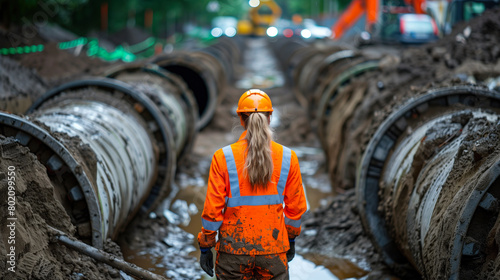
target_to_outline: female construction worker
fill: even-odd
[[[213,256],[211,250],[214,245],[217,252],[215,272],[218,279],[288,279],[288,261],[292,260],[295,254],[295,239],[301,232],[301,218],[307,208],[297,156],[292,150],[273,141],[270,120],[273,109],[269,96],[261,90],[251,89],[240,97],[237,110],[241,124],[246,129],[237,142],[216,151],[213,157],[210,169],[206,198],[202,218],[202,229],[198,236],[198,240],[201,252],[200,264],[204,271],[213,277]],[[216,242],[217,230],[220,233]]]

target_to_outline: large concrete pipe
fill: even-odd
[[[500,266],[499,247],[500,241],[499,226],[500,172],[500,94],[481,87],[465,86],[452,86],[429,90],[423,95],[396,106],[377,129],[369,141],[358,168],[356,189],[359,211],[365,231],[369,234],[387,264],[398,270],[409,267],[409,262],[424,279],[497,279]]]
[[[349,50],[349,54],[351,52],[349,48],[341,46],[331,46],[322,49],[314,48],[314,54],[309,55],[309,57],[305,57],[296,67],[294,73],[294,78],[297,84],[297,95],[306,100],[304,107],[306,108],[310,107],[312,99],[318,86],[324,87],[324,84],[327,83],[323,77],[324,73],[331,69],[330,65],[335,63],[338,56],[342,56],[344,50]]]
[[[364,130],[363,121],[354,116],[359,113],[360,108],[365,100],[374,100],[369,96],[373,93],[371,88],[363,77],[374,72],[378,73],[385,63],[391,60],[395,61],[393,56],[379,54],[367,51],[355,50],[345,45],[336,45],[321,44],[319,45],[312,45],[295,51],[293,56],[283,64],[285,69],[287,64],[292,65],[290,71],[293,76],[295,96],[301,105],[308,110],[312,128],[317,134],[323,149],[327,156],[328,171],[334,192],[342,192],[346,189],[354,187],[356,165],[361,155],[360,145],[354,145],[353,140]],[[353,128],[350,124],[351,120],[358,126]]]
[[[160,110],[163,115],[173,129],[173,133],[177,158],[177,162],[181,161],[185,155],[189,153],[192,147],[197,130],[196,124],[198,120],[198,107],[194,96],[182,79],[168,72],[163,70],[156,65],[150,64],[140,65],[123,65],[107,70],[105,76],[122,81],[130,85],[135,89],[143,93],[151,99]]]
[[[101,249],[104,239],[109,237],[114,238],[140,209],[147,212],[159,203],[167,194],[173,179],[176,155],[172,128],[159,109],[147,96],[122,82],[110,79],[96,79],[68,83],[50,91],[32,105],[28,112],[28,119],[6,114],[0,114],[0,134],[7,136],[12,136],[23,145],[28,147],[47,168],[49,175],[55,186],[56,197],[62,202],[77,229],[77,237]]]
[[[269,44],[272,48],[277,57],[283,71],[287,82],[291,87],[296,98],[302,107],[307,108],[307,101],[302,94],[302,93],[298,88],[296,70],[300,68],[299,65],[318,53],[316,49],[302,42],[290,39],[280,39],[278,40],[274,40]]]
[[[381,57],[380,55],[371,55],[367,53],[348,50],[341,50],[326,57],[320,65],[323,66],[319,69],[325,69],[322,74],[317,76],[317,85],[315,88],[311,83],[308,87],[315,90],[309,96],[308,109],[313,125],[316,129],[320,140],[324,149],[327,150],[326,140],[327,126],[330,119],[330,115],[334,112],[333,108],[335,101],[342,86],[346,85],[352,79],[364,73],[378,68]]]
[[[231,83],[236,77],[235,75],[237,70],[235,66],[240,63],[242,58],[245,47],[245,43],[242,37],[237,36],[230,38],[226,37],[222,37],[218,39],[214,44],[209,45],[209,46],[199,50],[201,52],[205,52],[210,54],[214,56],[219,62],[222,66],[224,70],[223,78],[224,77],[227,83]]]
[[[270,40],[270,44],[269,44],[272,48],[278,60],[283,67],[287,80],[290,81],[291,76],[289,70],[291,70],[293,66],[291,63],[290,59],[296,52],[306,48],[310,48],[310,45],[302,40],[298,40],[289,38],[281,38],[277,40],[275,39]]]
[[[159,66],[167,71],[177,75],[182,78],[193,93],[197,102],[200,118],[197,125],[198,130],[204,128],[210,121],[214,115],[216,106],[220,101],[222,97],[223,89],[226,83],[224,69],[218,60],[212,55],[206,52],[188,52],[176,51],[170,54],[167,54],[156,57],[151,62]]]
[[[327,57],[342,50],[352,49],[349,46],[336,43],[317,42],[313,44],[306,44],[303,40],[289,39],[279,39],[271,45],[278,57],[288,82],[291,86],[297,100],[303,108],[308,108],[310,96],[316,87],[318,82],[318,77],[319,73],[323,72],[330,63]]]

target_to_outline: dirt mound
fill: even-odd
[[[486,64],[495,64],[500,56],[500,7],[487,11],[479,17],[475,18],[468,22],[463,22],[454,27],[453,31],[450,35],[435,43],[434,45],[440,47],[445,47],[449,55],[445,55],[444,59],[446,60],[450,68],[467,60],[473,60],[480,61]]]
[[[58,47],[58,43],[47,43],[43,51],[41,52],[19,55],[19,62],[24,66],[35,70],[51,87],[56,86],[68,81],[82,78],[86,76],[93,76],[98,75],[111,64],[98,58],[88,57],[85,53],[85,49],[79,54],[76,49],[73,52],[65,50],[60,50]]]
[[[10,197],[0,201],[0,235],[2,239],[0,243],[0,279],[121,279],[119,271],[56,243],[51,243],[47,225],[54,227],[70,235],[74,233],[75,229],[55,193],[54,187],[47,174],[46,169],[27,148],[20,145],[13,139],[0,136],[0,192],[3,197]],[[116,249],[117,245],[108,240],[104,249],[122,258],[120,251]],[[9,201],[16,201],[14,208]]]
[[[132,45],[137,44],[144,41],[153,35],[144,30],[136,27],[127,27],[109,36],[109,41],[110,41],[116,45],[125,44]]]
[[[307,217],[303,223],[301,236],[296,239],[298,252],[302,254],[313,253],[322,255],[331,258],[346,258],[357,263],[362,265],[364,270],[371,271],[378,274],[383,272],[386,268],[380,256],[375,250],[368,237],[364,234],[360,219],[358,215],[354,189],[349,189],[345,193],[336,195],[330,203],[317,209]]]
[[[92,75],[99,75],[105,67],[109,67],[110,63],[94,57],[90,57],[86,54],[87,48],[80,49],[74,48],[67,50],[60,50],[58,42],[48,42],[36,31],[33,36],[24,37],[21,27],[13,26],[8,31],[0,30],[0,46],[8,48],[12,47],[38,45],[40,44],[44,45],[44,51],[24,54],[9,55],[10,58],[17,61],[22,65],[35,71],[45,82],[49,87],[53,87],[65,82]],[[24,38],[13,42],[12,38]],[[2,56],[2,61],[6,58]]]
[[[0,98],[3,102],[0,102],[0,110],[6,111],[17,114],[21,114],[25,112],[34,100],[40,96],[46,91],[47,87],[45,83],[34,71],[23,66],[11,59],[3,56],[0,60]]]

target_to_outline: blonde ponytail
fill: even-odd
[[[247,142],[245,169],[251,185],[253,189],[260,188],[265,189],[271,180],[273,171],[273,162],[271,154],[271,142],[273,138],[273,132],[269,125],[269,113],[265,112],[266,113],[257,113],[243,114],[241,115],[247,130],[246,138]]]

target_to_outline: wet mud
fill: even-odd
[[[195,240],[194,235],[185,231],[175,222],[174,217],[177,215],[173,212],[167,213],[152,214],[147,217],[137,217],[124,233],[120,235],[117,241],[120,245],[126,261],[130,262],[147,269],[159,275],[163,275],[172,279],[199,279],[203,272],[197,262],[197,258],[191,254],[199,249],[193,245]]]
[[[73,236],[76,230],[57,196],[57,187],[48,176],[46,169],[28,149],[23,147],[12,139],[0,136],[0,190],[3,196],[8,193],[9,181],[15,182],[15,192],[16,206],[11,215],[8,211],[0,210],[0,235],[3,239],[0,243],[0,279],[79,279],[84,276],[90,279],[121,279],[119,271],[107,265],[97,262],[93,259],[52,241],[47,226],[51,226]],[[15,274],[7,269],[8,263],[6,258],[11,249],[10,245],[15,247]],[[116,244],[109,240],[105,243],[104,250],[121,258],[121,252]],[[15,243],[8,243],[8,237],[12,235],[7,224],[15,222],[15,233],[12,239]],[[7,200],[1,199],[0,206],[3,210],[8,208]],[[8,173],[12,168],[14,173]]]
[[[461,141],[454,165],[443,188],[448,188],[455,191],[447,192],[438,198],[437,207],[434,211],[435,218],[430,223],[429,230],[426,245],[422,249],[422,257],[427,266],[426,277],[439,277],[450,274],[449,262],[434,262],[435,258],[451,258],[448,254],[456,229],[452,226],[457,224],[460,217],[457,213],[461,213],[466,205],[463,203],[482,178],[473,177],[469,174],[483,174],[490,166],[499,161],[500,143],[498,136],[500,132],[500,120],[490,121],[483,118],[472,118],[463,129],[472,132]],[[500,275],[498,270],[499,258],[492,251],[484,264],[480,262],[475,266],[466,267],[461,273],[461,279],[498,279]],[[490,232],[488,241],[490,246],[482,245],[484,248],[488,247],[492,250],[498,250],[496,228]],[[480,232],[487,228],[487,223],[492,223],[485,221],[484,228],[471,226],[468,236],[475,236],[474,231]],[[494,215],[498,220],[498,214]]]
[[[344,276],[345,278],[369,275],[380,277],[386,277],[381,279],[389,279],[394,276],[386,267],[381,258],[369,239],[363,232],[357,210],[355,194],[354,190],[350,189],[344,193],[336,195],[327,205],[321,206],[311,213],[303,223],[301,236],[296,239],[297,252],[317,263],[329,268],[339,277]]]

